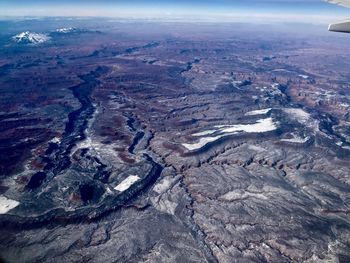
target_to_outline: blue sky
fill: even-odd
[[[220,18],[227,19],[235,17],[257,18],[258,17],[279,19],[321,21],[336,18],[343,18],[350,14],[350,9],[348,9],[326,3],[322,0],[0,0],[0,16],[87,16],[144,17],[197,17]]]

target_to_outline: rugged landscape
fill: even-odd
[[[0,56],[0,260],[8,262],[350,262],[350,83],[349,36],[329,33],[322,28],[309,25],[195,24],[161,22],[65,19],[1,21]]]

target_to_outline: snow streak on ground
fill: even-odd
[[[124,180],[118,185],[114,188],[116,190],[122,192],[128,189],[135,183],[139,180],[140,180],[140,177],[133,175],[132,175],[128,177]]]
[[[199,133],[204,135],[209,134],[214,134],[212,133],[218,134],[215,136],[211,136],[200,138],[197,143],[189,144],[185,143],[181,144],[190,151],[197,150],[205,146],[209,143],[216,141],[223,137],[236,134],[245,132],[248,133],[260,133],[272,131],[277,129],[277,125],[272,118],[264,118],[266,119],[261,119],[256,122],[257,123],[249,124],[225,125],[221,125],[215,126],[216,129],[213,133],[212,130],[194,134],[194,136],[198,136]]]
[[[5,214],[11,210],[12,209],[16,207],[20,204],[19,202],[8,198],[4,196],[0,196],[0,214]]]

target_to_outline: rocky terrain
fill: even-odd
[[[62,20],[48,21],[32,21],[17,22],[0,36],[0,232],[0,258],[5,262],[323,262],[350,262],[350,115],[349,62],[346,55],[350,50],[347,36],[327,33],[315,26],[305,26],[301,32],[292,25],[277,27],[270,25],[194,24],[124,21]],[[39,41],[38,35],[47,37],[46,41]]]

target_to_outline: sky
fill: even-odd
[[[184,18],[196,20],[233,20],[237,18],[249,20],[273,20],[294,21],[320,23],[331,20],[345,18],[350,16],[350,9],[345,8],[327,3],[322,0],[0,0],[0,17],[15,16],[95,16],[118,17],[143,18],[168,18],[179,19]]]

